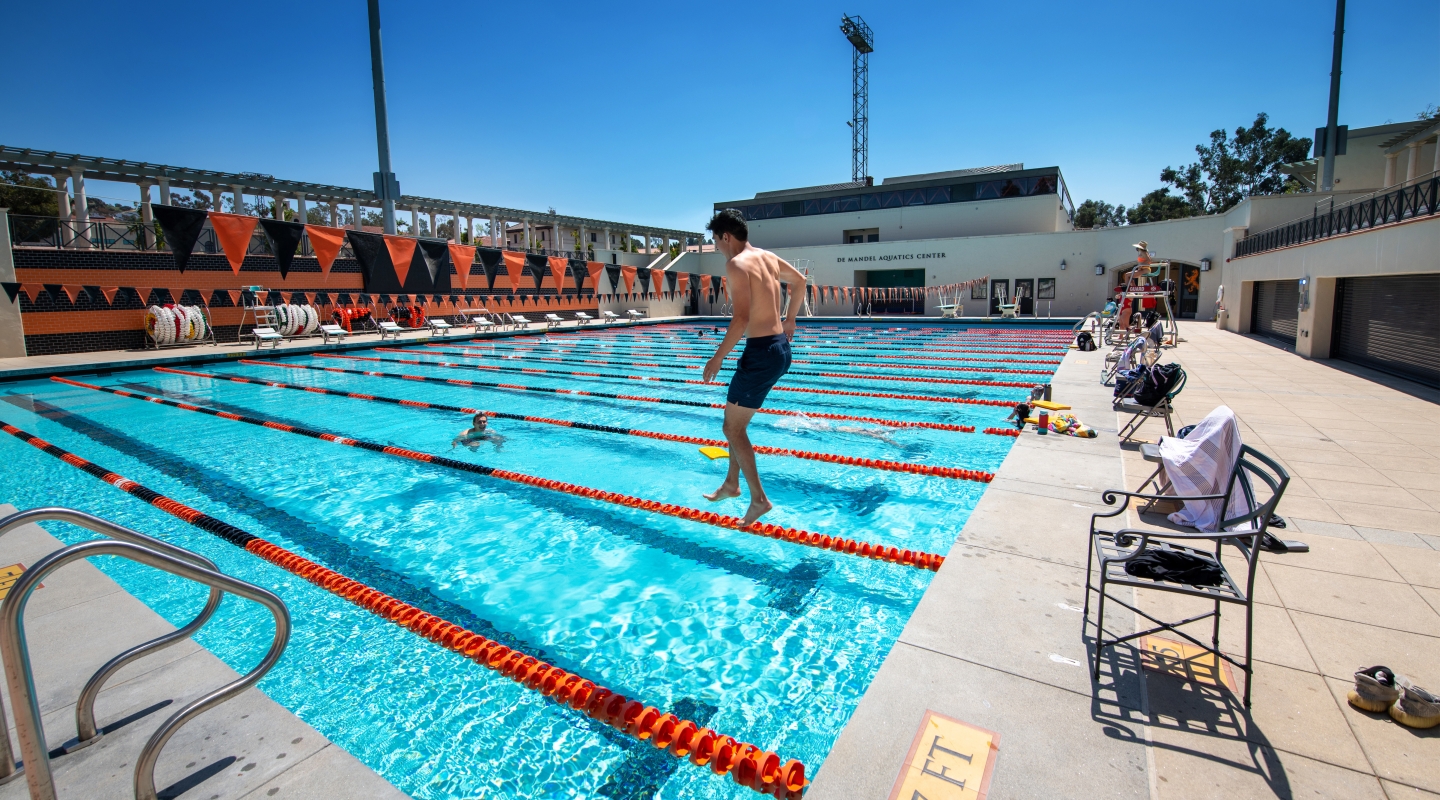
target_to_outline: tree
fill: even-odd
[[[1223,213],[1249,196],[1274,194],[1307,190],[1278,170],[1282,164],[1305,160],[1313,143],[1309,138],[1294,137],[1284,129],[1267,127],[1268,115],[1261,111],[1249,128],[1237,128],[1229,139],[1222,128],[1211,132],[1209,145],[1196,145],[1199,161],[1176,169],[1167,166],[1160,174],[1160,181],[1175,187],[1182,193],[1183,199],[1196,213],[1207,214]]]
[[[1197,216],[1196,209],[1180,197],[1170,195],[1168,188],[1163,187],[1146,194],[1137,205],[1125,212],[1129,224],[1138,224]]]
[[[27,173],[15,171],[0,171],[0,208],[8,208],[11,214],[54,217],[58,216],[58,193],[50,178],[33,176]]]
[[[1127,211],[1125,205],[1113,206],[1105,202],[1087,199],[1075,210],[1073,226],[1078,229],[1085,229],[1115,227],[1126,224],[1127,219],[1126,215]]]

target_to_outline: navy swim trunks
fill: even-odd
[[[729,386],[727,401],[748,409],[759,409],[771,389],[782,376],[787,373],[791,365],[791,349],[789,339],[783,334],[749,338]]]

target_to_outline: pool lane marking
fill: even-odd
[[[231,420],[366,450],[562,493],[605,502],[746,533],[840,553],[889,562],[918,569],[937,570],[945,558],[939,555],[879,545],[756,521],[743,527],[739,518],[582,486],[402,448],[317,431],[258,418],[227,412],[109,387],[88,384],[52,375],[51,381]]]
[[[1029,382],[993,381],[976,379],[944,378],[929,376],[900,376],[808,371],[789,369],[785,375],[873,381],[890,381],[919,382],[933,384],[1020,388],[1032,388],[1037,384]],[[596,363],[606,366],[647,366],[672,369],[701,369],[693,366],[669,367],[656,363],[600,361],[580,362],[581,363]],[[373,347],[373,351],[414,355],[430,355],[426,352],[399,348]],[[483,358],[486,356],[454,351],[438,351],[437,354],[473,358]],[[668,380],[651,376],[619,376],[607,375],[603,377],[623,377],[627,379]],[[470,367],[513,371],[523,368],[509,367],[477,367],[473,365],[458,365]],[[571,359],[537,358],[525,361],[544,360],[566,362],[576,361]],[[711,380],[707,385],[726,385]],[[671,378],[669,382],[684,380]],[[683,381],[685,382],[704,383],[700,381]]]
[[[498,357],[527,357],[534,353],[548,353],[567,354],[577,357],[600,355],[619,356],[633,356],[639,354],[678,361],[705,361],[711,358],[700,351],[681,351],[660,349],[626,343],[604,346],[577,346],[570,343],[551,341],[550,346],[477,344],[460,342],[429,342],[426,347],[454,347],[464,349],[486,350]],[[957,366],[952,364],[871,363],[846,361],[820,361],[796,358],[793,362],[829,366],[863,366],[899,369],[943,371],[1006,372],[1049,374],[1055,370],[1019,370],[1003,367],[977,366]],[[950,362],[960,361],[1025,365],[1057,365],[1063,362],[1059,359],[1037,360],[951,358]],[[843,358],[844,354],[816,352],[807,352],[803,346],[793,345],[792,351],[795,355],[831,358]],[[744,349],[738,349],[725,357],[727,361],[737,359]],[[885,354],[874,354],[874,358],[886,358]],[[509,353],[524,354],[511,356],[503,355]]]
[[[253,359],[239,359],[241,364],[266,367],[323,371],[335,373],[452,385],[473,388],[496,388],[505,390],[526,391],[575,396],[683,406],[697,408],[724,409],[726,404],[634,395],[626,395],[578,390],[435,377],[286,363]],[[762,408],[757,412],[773,415],[817,418],[841,421],[857,421],[897,428],[918,428],[970,433],[975,431],[974,426],[948,423],[909,421],[822,412],[804,412],[790,409]],[[995,401],[994,405],[1010,407],[1014,404]]]
[[[974,353],[991,355],[1042,356],[1055,356],[1068,347],[1068,343],[1058,343],[1053,346],[1026,348],[1012,348],[1008,349],[992,347],[970,348],[952,348],[940,346],[910,347],[896,347],[877,345],[832,343],[820,340],[817,345],[835,349],[863,349],[885,354],[892,352],[907,353],[931,353],[935,352],[956,353]],[[598,337],[576,337],[566,334],[557,334],[562,341],[603,342],[623,342],[625,339]],[[698,347],[684,342],[672,343],[664,339],[638,340],[653,344],[677,347],[693,351]]]
[[[565,358],[553,355],[519,355],[509,356],[492,353],[474,353],[451,350],[439,350],[443,354],[474,358],[494,358],[513,360],[628,366],[643,366],[676,370],[702,370],[701,365],[664,363],[639,360],[627,361],[602,360],[595,358]],[[804,359],[793,359],[791,363],[855,367],[869,367],[885,369],[921,369],[951,371],[970,371],[994,374],[1027,374],[1048,375],[1055,374],[1053,369],[1036,370],[980,367],[958,367],[915,365],[891,365],[878,363],[813,361]],[[965,381],[928,376],[882,376],[845,373],[822,373],[791,370],[786,374],[805,375],[820,375],[828,377],[846,377],[867,380],[888,380],[945,383],[968,383]],[[412,349],[375,347],[376,351],[412,353],[425,352]],[[666,353],[652,353],[648,357],[658,356],[671,359],[688,358],[700,360],[699,356],[692,357],[676,356]],[[431,342],[423,346],[430,348],[447,348],[455,345]],[[635,354],[607,353],[612,357],[634,356]],[[728,363],[723,369],[734,369]]]
[[[348,392],[323,388],[158,367],[154,371],[316,393],[425,409],[448,411],[467,414],[483,414],[492,417],[614,434],[715,447],[728,447],[727,441],[721,440],[582,422],[485,410],[427,402]],[[752,448],[759,454],[787,456],[823,462],[906,473],[990,483],[994,475],[985,471],[842,455],[759,445]]]
[[[415,365],[438,368],[492,371],[598,379],[612,379],[693,385],[726,386],[724,383],[687,379],[555,370],[535,368],[464,364],[449,362],[431,362],[412,359],[388,359],[327,353],[313,353],[312,356],[319,358]],[[853,391],[804,387],[793,387],[774,386],[772,391],[909,400],[927,402],[1013,407],[1016,401],[989,400],[946,396]],[[1021,388],[1031,388],[1032,384],[1016,384]]]
[[[488,668],[517,683],[639,739],[720,774],[730,773],[738,784],[773,794],[777,782],[796,798],[806,785],[804,765],[793,759],[780,765],[778,755],[729,737],[608,690],[603,685],[558,668],[426,612],[311,561],[295,553],[181,503],[0,420],[0,430],[175,517],[228,542],[362,608]]]

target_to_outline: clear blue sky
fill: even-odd
[[[1211,129],[1247,124],[1262,110],[1277,124],[1306,137],[1325,120],[1334,2],[1233,0],[1199,3],[942,2],[833,4],[815,2],[443,4],[382,1],[393,163],[406,193],[699,230],[714,202],[750,197],[754,192],[849,180],[850,52],[837,27],[842,12],[862,14],[876,32],[871,67],[871,172],[875,178],[1009,162],[1061,166],[1074,197],[1129,204],[1158,185],[1160,168],[1188,162]],[[361,187],[369,186],[376,156],[364,1],[51,3],[0,0],[7,35],[0,51],[0,143]],[[1440,4],[1432,0],[1350,0],[1340,122],[1356,127],[1406,120],[1440,97],[1440,67],[1433,57],[1440,30]],[[107,186],[105,194],[132,195],[134,188]]]

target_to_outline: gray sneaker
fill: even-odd
[[[1394,671],[1385,666],[1376,666],[1354,672],[1356,687],[1348,693],[1347,698],[1351,705],[1362,710],[1379,713],[1385,712],[1393,706],[1400,697],[1400,691],[1396,684]]]
[[[1396,679],[1400,687],[1400,698],[1389,708],[1389,714],[1396,722],[1412,728],[1425,729],[1440,725],[1440,698],[1400,676]]]

